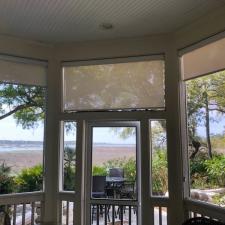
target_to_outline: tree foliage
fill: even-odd
[[[44,117],[45,107],[44,99],[45,101],[45,88],[37,86],[32,86],[12,84],[0,83],[0,120],[12,115],[16,120],[18,125],[19,123],[24,128],[33,128],[37,126],[39,121],[43,121]]]
[[[76,167],[75,169],[76,161],[76,152],[74,148],[69,147],[65,147],[64,150],[64,190],[70,191],[74,191],[75,189],[75,175]]]
[[[23,169],[21,172],[15,179],[17,186],[18,192],[27,192],[38,191],[42,190],[43,178],[43,169],[42,165],[36,165],[36,166],[29,168]]]
[[[197,134],[197,126],[205,126],[206,138],[209,155],[212,158],[212,152],[211,141],[210,134],[211,136],[210,126],[210,122],[218,122],[217,117],[216,119],[215,114],[219,116],[224,115],[225,111],[225,71],[220,72],[216,73],[210,75],[190,80],[190,81],[186,82],[187,86],[187,103],[188,125],[188,129],[189,141],[193,143],[201,141]],[[196,154],[199,149],[199,144],[196,148],[196,151],[193,153]]]

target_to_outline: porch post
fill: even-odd
[[[181,146],[180,123],[179,96],[179,83],[180,79],[179,72],[179,61],[177,51],[172,37],[168,36],[168,46],[166,51],[166,55],[165,64],[166,65],[165,72],[166,73],[165,80],[165,89],[166,97],[165,95],[166,105],[167,128],[168,148],[168,167],[169,189],[169,196],[168,219],[168,225],[181,225],[184,219],[183,194],[183,182],[182,161]]]
[[[58,218],[60,207],[60,203],[58,199],[58,188],[59,178],[58,174],[59,154],[59,129],[60,125],[58,119],[58,114],[60,111],[60,92],[61,88],[60,87],[61,71],[60,62],[54,59],[50,59],[48,63],[48,70],[47,83],[48,87],[47,102],[46,125],[46,135],[45,133],[46,139],[44,157],[44,163],[45,169],[44,173],[44,178],[45,188],[44,186],[45,196],[44,200],[45,202],[43,212],[44,213],[43,217],[43,224],[55,224],[53,225],[59,224]]]

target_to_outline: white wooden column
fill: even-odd
[[[141,120],[141,127],[140,132],[141,138],[140,136],[141,148],[141,159],[139,163],[140,163],[141,167],[141,173],[138,175],[141,176],[141,183],[139,192],[140,192],[139,196],[141,197],[141,220],[142,218],[141,224],[150,225],[154,225],[154,208],[151,201],[150,196],[150,183],[149,185],[150,179],[150,150],[149,146],[150,142],[149,135],[149,120],[150,119],[146,118]]]
[[[56,60],[52,59],[48,63],[48,70],[47,83],[48,87],[47,100],[46,126],[46,143],[44,155],[44,164],[45,168],[44,175],[45,186],[44,188],[45,194],[45,198],[43,221],[44,224],[55,224],[53,225],[59,224],[58,217],[59,211],[58,190],[59,177],[58,175],[59,153],[59,132],[60,124],[58,120],[58,115],[60,111],[60,89],[61,91],[60,85],[61,71],[60,62]]]
[[[165,89],[166,94],[165,98],[166,102],[167,131],[168,143],[168,166],[169,188],[169,196],[168,219],[168,225],[181,225],[184,219],[183,194],[183,187],[182,164],[181,143],[180,126],[180,122],[179,99],[179,64],[178,55],[173,41],[168,41],[168,47],[166,51],[165,71],[166,75],[165,82]]]

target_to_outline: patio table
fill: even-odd
[[[120,177],[106,177],[107,189],[111,190],[110,189],[113,191],[113,198],[117,198],[117,193],[121,188],[123,184],[126,180],[126,178]]]

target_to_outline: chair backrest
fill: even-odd
[[[123,168],[113,168],[109,169],[109,177],[124,177],[124,172]]]
[[[225,225],[224,223],[210,219],[202,217],[194,217],[196,218],[191,218],[185,221],[182,225]]]
[[[93,176],[92,179],[92,192],[103,192],[105,191],[106,183],[106,176]]]

